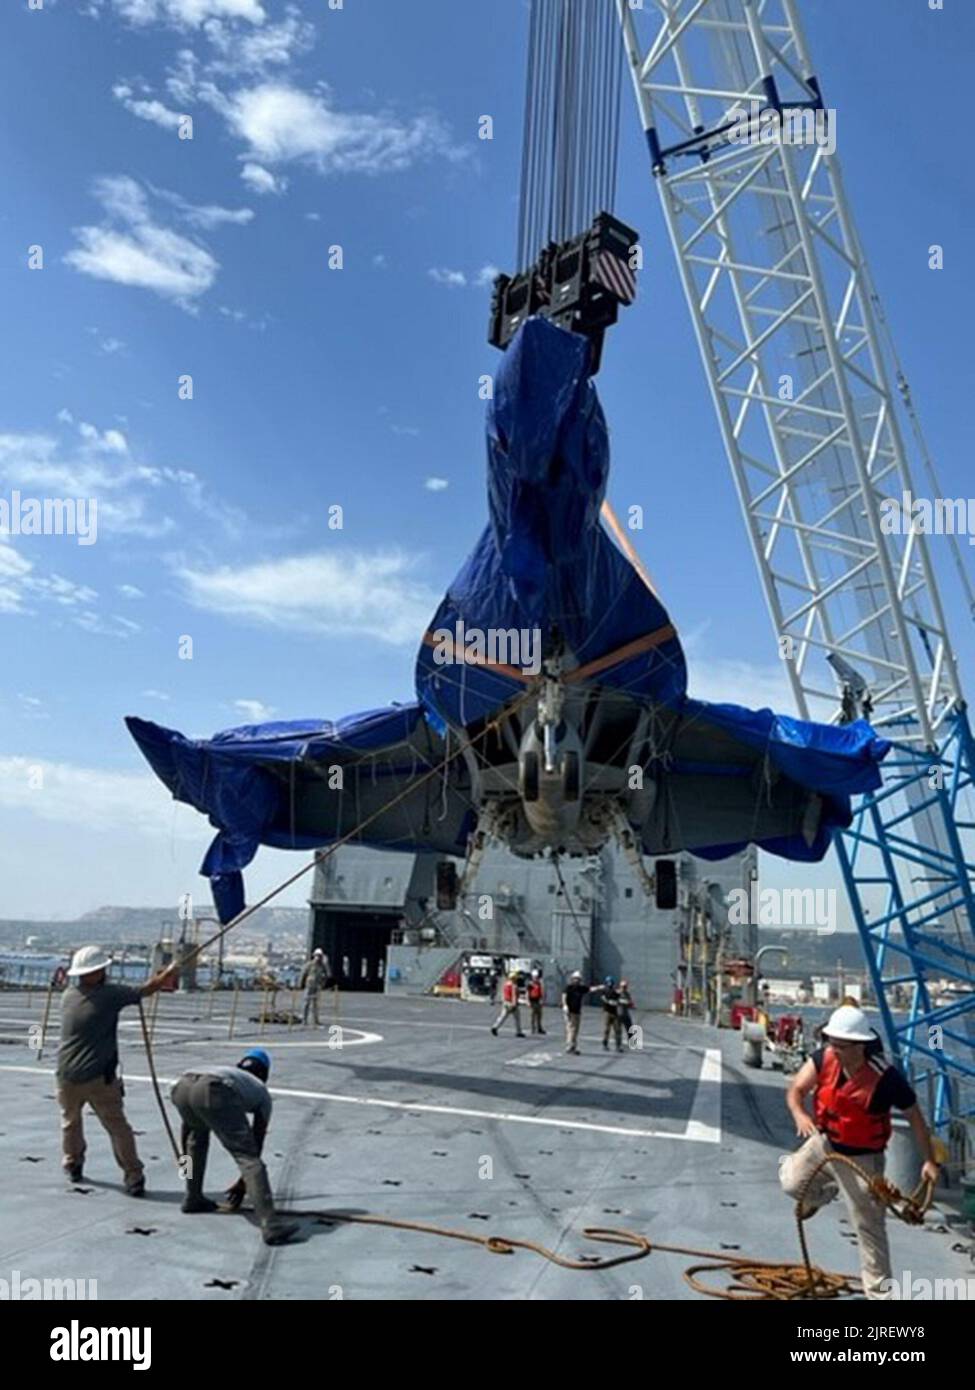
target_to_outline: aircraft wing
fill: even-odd
[[[413,703],[353,715],[339,721],[301,720],[238,727],[204,740],[191,740],[178,732],[135,717],[126,719],[127,727],[155,773],[176,798],[206,815],[217,830],[200,870],[209,879],[221,921],[230,921],[244,906],[242,871],[262,844],[286,849],[311,850],[352,834],[354,843],[407,851],[432,851],[463,856],[469,831],[475,824],[469,765],[461,755],[434,776],[424,776],[443,765],[449,744]]]

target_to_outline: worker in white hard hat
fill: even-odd
[[[578,1041],[581,1023],[581,1013],[583,1000],[591,993],[601,993],[606,986],[591,986],[584,983],[580,971],[575,970],[571,974],[563,990],[562,1001],[566,1032],[566,1053],[579,1055]]]
[[[891,1134],[891,1108],[903,1111],[910,1124],[923,1159],[922,1176],[934,1183],[939,1175],[929,1132],[918,1106],[914,1090],[877,1047],[878,1037],[861,1008],[845,1004],[835,1009],[822,1031],[823,1045],[804,1063],[788,1091],[787,1104],[802,1143],[798,1151],[780,1160],[780,1182],[786,1194],[796,1200],[814,1168],[830,1153],[846,1155],[872,1177],[883,1175],[885,1150]],[[885,1207],[873,1197],[863,1180],[845,1164],[834,1163],[822,1170],[805,1193],[801,1218],[807,1219],[842,1191],[858,1240],[863,1288],[867,1299],[891,1298],[891,1271]],[[808,1095],[813,1096],[813,1115],[805,1108]]]
[[[330,974],[329,962],[321,947],[314,949],[311,957],[304,966],[298,987],[305,989],[305,995],[303,1015],[303,1023],[307,1025],[309,1012],[312,1012],[315,1027],[320,1026],[319,1005],[319,993],[327,984]]]
[[[109,983],[106,978],[112,958],[98,946],[85,946],[75,951],[68,972],[69,984],[62,997],[60,1045],[57,1066],[57,1096],[61,1112],[63,1166],[73,1184],[82,1181],[85,1150],[82,1113],[88,1103],[109,1135],[115,1159],[123,1173],[126,1192],[133,1197],[143,1197],[145,1190],[144,1170],[137,1153],[134,1136],[123,1109],[124,1090],[118,1072],[117,1026],[120,1009],[133,1005],[162,988],[179,971],[176,962],[155,974],[140,987]]]

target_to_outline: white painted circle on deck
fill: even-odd
[[[337,1030],[329,1039],[288,1040],[271,1036],[243,1037],[231,1039],[203,1039],[187,1040],[192,1046],[196,1043],[207,1046],[221,1046],[237,1048],[258,1046],[273,1050],[284,1048],[326,1048],[337,1052],[346,1047],[373,1044],[383,1041],[383,1035],[344,1027],[340,1025],[329,1025]]]

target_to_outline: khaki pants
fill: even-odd
[[[866,1298],[873,1300],[889,1299],[892,1295],[883,1286],[892,1277],[885,1208],[872,1197],[862,1180],[845,1164],[833,1163],[822,1171],[807,1191],[805,1201],[813,1213],[830,1202],[841,1190],[856,1234],[860,1253],[861,1277]],[[803,1183],[819,1162],[833,1150],[824,1136],[818,1132],[808,1138],[796,1153],[785,1157],[780,1162],[779,1178],[782,1188],[791,1198],[797,1198]],[[882,1175],[884,1168],[884,1153],[853,1155],[853,1161],[872,1176]]]
[[[543,1025],[543,1000],[530,1000],[531,1022],[531,1029],[532,1033],[543,1034],[545,1031]]]
[[[313,1013],[314,1026],[320,1026],[319,1005],[319,991],[316,989],[306,991],[304,1003],[303,1018],[303,1024],[307,1024],[309,1012]]]
[[[82,1083],[62,1082],[58,1085],[57,1096],[61,1111],[63,1166],[66,1170],[83,1164],[86,1148],[83,1129],[82,1113],[85,1103],[89,1104],[109,1136],[116,1161],[123,1172],[126,1185],[131,1186],[144,1177],[144,1168],[138,1157],[134,1136],[123,1110],[123,1092],[121,1080],[117,1077],[107,1084],[102,1078]]]
[[[500,1013],[493,1026],[495,1030],[499,1030],[509,1016],[513,1014],[516,1028],[516,1034],[522,1035],[522,1028],[519,1004],[504,1002]]]
[[[566,1032],[566,1052],[574,1052],[578,1050],[578,1043],[581,1020],[581,1013],[573,1013],[566,1009],[564,1012]]]

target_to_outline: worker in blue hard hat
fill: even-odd
[[[214,1067],[204,1071],[187,1071],[175,1084],[170,1095],[182,1118],[182,1149],[185,1165],[186,1194],[181,1210],[188,1214],[215,1212],[218,1204],[205,1197],[203,1187],[210,1137],[213,1133],[239,1166],[241,1176],[226,1194],[233,1210],[239,1209],[246,1191],[261,1225],[264,1242],[269,1245],[285,1244],[299,1229],[299,1225],[275,1212],[269,1179],[261,1153],[272,1110],[272,1101],[267,1086],[271,1061],[265,1050],[256,1047],[245,1053],[235,1067]]]
[[[623,1052],[622,1033],[621,998],[614,976],[607,976],[604,982],[601,1001],[604,1012],[604,1031],[602,1043],[604,1049],[608,1050],[611,1032],[614,1037],[617,1052]]]

